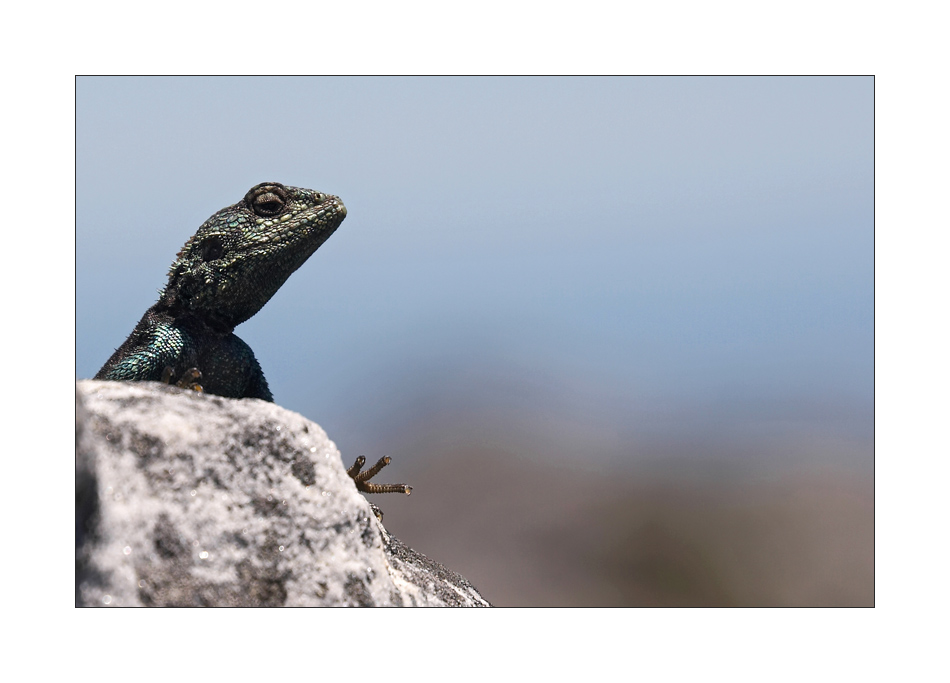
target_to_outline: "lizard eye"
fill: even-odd
[[[284,200],[279,196],[272,192],[267,192],[254,198],[252,203],[253,209],[259,216],[273,216],[280,212],[284,206]]]
[[[202,246],[201,255],[202,261],[210,261],[218,259],[223,255],[223,246],[218,238],[211,238],[206,240]]]

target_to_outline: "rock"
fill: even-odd
[[[228,399],[150,382],[125,383],[84,380],[77,382],[76,443],[76,605],[217,606],[405,605],[486,606],[490,605],[467,580],[404,545],[388,533],[345,472],[338,449],[318,425],[293,412],[264,401]]]

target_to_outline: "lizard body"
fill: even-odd
[[[322,245],[344,220],[347,211],[339,197],[276,183],[262,183],[250,189],[242,200],[213,214],[182,247],[169,271],[168,282],[160,292],[159,300],[149,308],[132,332],[94,377],[100,380],[169,381],[178,377],[178,384],[228,398],[256,398],[274,402],[260,366],[249,346],[233,333],[234,328],[257,313],[288,278]],[[375,493],[412,491],[407,485],[372,484],[367,481],[390,461],[384,457],[371,469],[360,472],[365,460],[362,455],[348,472],[360,491]]]
[[[131,334],[99,371],[95,379],[157,381],[170,376],[181,378],[192,368],[199,368],[204,392],[232,398],[257,398],[274,401],[258,362],[249,346],[233,333],[234,327],[256,314],[295,270],[332,234],[346,216],[346,209],[339,197],[274,183],[262,183],[252,188],[240,202],[219,211],[206,221],[179,251],[157,303],[148,309]]]

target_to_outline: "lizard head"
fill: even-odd
[[[216,213],[206,221],[181,249],[170,269],[168,283],[162,291],[159,303],[178,312],[194,315],[216,329],[229,330],[257,313],[294,271],[298,269],[334,231],[346,217],[346,208],[337,196],[275,183],[263,183],[251,188],[241,201]]]

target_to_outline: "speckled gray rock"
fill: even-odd
[[[77,383],[76,596],[77,605],[204,605],[213,606],[406,605],[489,605],[468,581],[402,544],[386,531],[346,474],[337,448],[317,424],[272,403],[251,399],[227,399],[149,382],[127,383],[84,380]]]

